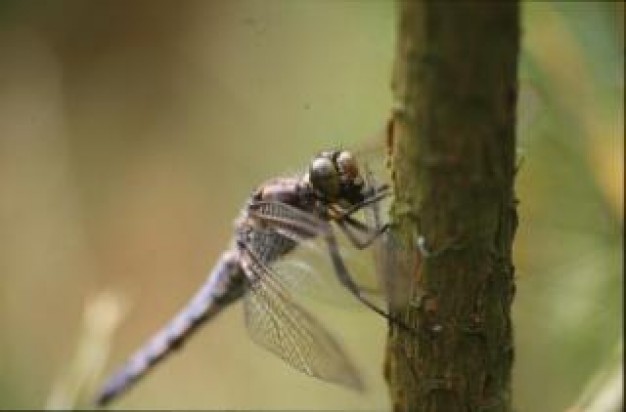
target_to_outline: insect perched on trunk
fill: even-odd
[[[285,281],[273,267],[273,263],[287,255],[302,242],[315,238],[323,239],[338,281],[358,300],[386,318],[388,314],[368,299],[352,278],[341,255],[331,223],[335,223],[355,248],[364,249],[386,230],[387,225],[365,223],[354,217],[355,213],[362,209],[375,206],[390,193],[387,186],[367,183],[351,152],[335,150],[320,153],[312,159],[307,173],[297,177],[286,177],[269,180],[252,193],[235,224],[234,239],[230,248],[222,254],[205,283],[182,311],[129,360],[105,385],[97,399],[98,405],[104,405],[127,389],[167,355],[182,344],[200,326],[230,304],[243,297],[246,325],[252,339],[281,358],[290,365],[308,375],[359,390],[363,388],[361,377],[338,342],[307,311],[292,300]]]

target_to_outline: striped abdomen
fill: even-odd
[[[155,365],[183,343],[197,328],[228,305],[243,295],[245,278],[238,261],[237,252],[229,251],[223,254],[204,285],[181,312],[165,327],[151,338],[149,342],[136,352],[122,368],[108,380],[97,399],[98,405],[104,405],[126,390],[149,371]]]

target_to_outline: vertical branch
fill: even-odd
[[[412,304],[395,314],[414,327],[417,333],[411,334],[392,324],[389,333],[385,370],[395,411],[507,411],[511,409],[510,381],[513,358],[512,330],[510,312],[514,289],[511,247],[517,223],[513,186],[515,171],[515,118],[517,87],[517,60],[519,45],[519,7],[516,1],[496,3],[480,2],[442,3],[444,2],[399,2],[399,26],[393,87],[397,104],[390,134],[389,146],[395,195],[391,219],[401,240],[414,243],[416,233],[429,253],[423,256],[414,278],[422,297],[413,296]]]

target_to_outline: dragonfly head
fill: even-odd
[[[317,194],[323,199],[327,201],[341,203],[354,204],[363,200],[363,196],[364,180],[361,175],[357,162],[353,155],[349,151],[339,150],[321,152],[310,163],[308,174],[308,182]]]

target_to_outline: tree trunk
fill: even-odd
[[[392,311],[413,329],[413,334],[395,323],[390,324],[385,370],[395,411],[511,411],[510,381],[513,358],[513,344],[510,311],[515,289],[511,251],[517,219],[513,186],[515,174],[515,122],[517,87],[517,61],[519,46],[519,5],[512,1],[495,3],[479,2],[403,2],[399,4],[399,29],[393,87],[397,103],[388,140],[395,197],[391,212],[394,233],[415,250],[421,250],[421,263],[411,276],[418,287],[406,307]]]

